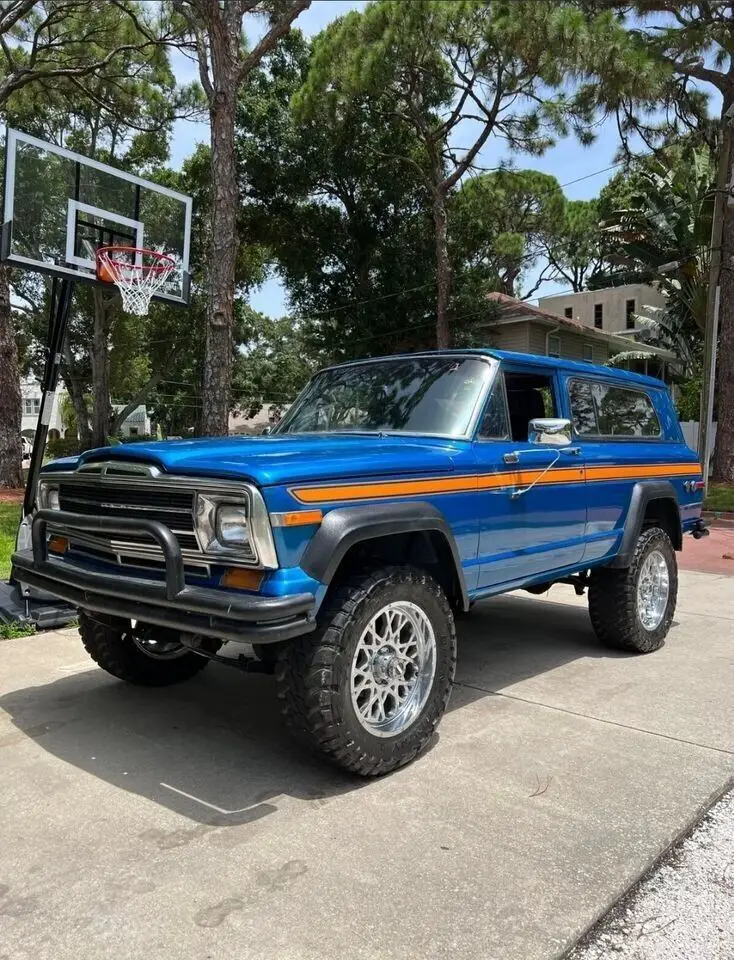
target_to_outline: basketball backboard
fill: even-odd
[[[12,129],[7,129],[4,210],[0,258],[16,266],[88,282],[97,282],[95,255],[100,246],[144,248],[166,254],[175,260],[175,268],[154,298],[187,304],[189,300],[189,260],[192,202],[190,197],[105,164]]]

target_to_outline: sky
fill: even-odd
[[[513,158],[515,166],[520,169],[527,167],[555,176],[564,187],[564,192],[569,199],[589,199],[596,196],[616,170],[611,168],[619,144],[615,122],[607,121],[599,126],[595,142],[590,147],[582,147],[574,137],[561,140],[542,157],[530,157],[516,152]],[[296,24],[307,37],[319,32],[332,20],[352,10],[364,8],[365,0],[313,0],[312,6],[297,19]],[[172,145],[172,163],[178,168],[185,158],[193,152],[197,142],[209,142],[209,129],[206,123],[181,120],[175,124]],[[250,295],[250,303],[253,308],[273,317],[285,315],[288,307],[283,287],[277,277],[272,277]],[[179,82],[190,82],[198,77],[197,67],[183,55],[177,54],[172,62]],[[495,167],[499,160],[508,154],[497,144],[489,143],[480,156],[480,166]],[[546,282],[539,288],[538,295],[547,296],[562,292],[567,288],[565,284]],[[538,269],[525,279],[526,288],[531,288],[538,274]],[[258,29],[249,39],[257,39]]]

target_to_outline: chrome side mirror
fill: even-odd
[[[562,418],[539,418],[531,420],[529,424],[528,441],[534,444],[540,444],[560,447],[569,445],[572,441],[572,424],[570,420]]]
[[[272,432],[272,426],[270,425],[266,425],[261,431],[261,435],[266,436],[271,434]]]

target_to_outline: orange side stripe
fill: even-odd
[[[701,472],[700,465],[695,463],[685,464],[650,465],[597,467],[589,466],[586,473],[587,480],[632,479],[647,477],[699,476]]]
[[[432,493],[464,492],[477,489],[478,476],[463,476],[438,479],[428,479],[373,483],[342,486],[295,489],[291,491],[298,500],[304,503],[317,503],[340,500],[373,499],[391,497],[401,497]]]
[[[334,486],[293,488],[290,493],[303,504],[317,504],[340,501],[395,498],[424,495],[468,492],[526,485],[536,482],[540,484],[577,483],[585,481],[635,479],[654,477],[700,476],[700,465],[693,463],[683,464],[645,465],[591,467],[556,467],[546,472],[542,469],[524,470],[506,470],[495,473],[450,477],[353,484]]]

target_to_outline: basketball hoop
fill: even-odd
[[[120,291],[123,307],[126,312],[140,316],[147,315],[152,297],[161,289],[176,266],[174,258],[160,252],[143,248],[120,246],[103,246],[96,250],[97,277],[100,281],[115,284]]]

